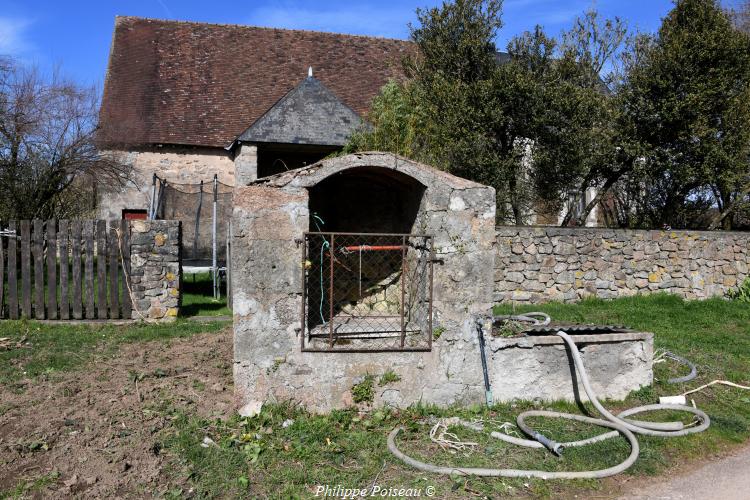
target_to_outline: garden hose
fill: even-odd
[[[517,445],[538,448],[545,447],[559,456],[565,448],[583,446],[615,437],[621,433],[630,444],[631,451],[628,457],[618,465],[604,469],[578,472],[553,472],[534,470],[479,468],[470,468],[451,466],[439,466],[417,460],[401,452],[396,445],[396,438],[404,427],[396,427],[388,436],[387,445],[392,454],[410,466],[426,472],[441,474],[468,476],[533,478],[548,479],[591,479],[602,478],[618,474],[626,470],[634,464],[640,454],[639,443],[634,434],[664,437],[674,437],[697,433],[706,430],[711,423],[707,414],[701,410],[690,406],[665,404],[654,404],[636,407],[614,415],[601,404],[591,386],[579,351],[573,339],[566,332],[558,331],[557,335],[561,337],[570,349],[575,369],[589,399],[604,419],[553,411],[534,410],[522,412],[517,418],[518,427],[532,439],[522,439],[496,432],[491,433],[491,436]],[[585,440],[563,443],[559,443],[533,430],[524,420],[534,417],[560,418],[592,424],[615,430]],[[688,427],[680,422],[649,422],[632,420],[625,418],[636,414],[659,410],[671,410],[692,413],[697,417],[698,425]],[[474,430],[482,430],[481,426],[461,421],[461,425]]]
[[[697,369],[694,363],[682,357],[675,354],[670,351],[665,351],[663,356],[684,365],[691,369],[688,375],[668,379],[666,383],[675,384],[682,383],[690,381],[696,378],[697,374]]]

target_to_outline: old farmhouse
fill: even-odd
[[[372,99],[389,79],[401,77],[401,61],[410,49],[408,41],[305,31],[117,17],[101,108],[102,140],[106,148],[122,156],[134,169],[134,182],[119,195],[106,195],[101,201],[100,216],[107,218],[142,212],[149,206],[153,173],[173,183],[194,183],[211,180],[215,173],[223,184],[244,183],[282,171],[312,164],[344,145],[349,135],[362,123]]]
[[[309,31],[171,21],[117,16],[101,108],[102,142],[104,149],[114,152],[133,168],[133,181],[122,192],[102,194],[98,215],[103,218],[144,217],[152,198],[152,181],[154,174],[170,183],[185,184],[209,183],[215,174],[225,186],[245,185],[259,178],[312,164],[342,147],[351,133],[365,122],[369,106],[381,87],[390,79],[403,77],[401,60],[414,48],[410,41]],[[530,213],[529,223],[557,224],[557,215],[540,217]],[[193,215],[186,213],[170,216],[189,220]],[[499,64],[508,58],[507,54],[498,53]],[[589,200],[595,193],[587,193],[579,202]]]

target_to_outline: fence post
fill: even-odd
[[[9,319],[18,319],[19,315],[18,304],[17,262],[17,237],[10,237],[8,241],[8,287]],[[16,221],[9,221],[9,230],[15,234],[17,226]]]
[[[54,320],[58,318],[57,305],[57,260],[56,229],[56,219],[51,219],[47,221],[46,241],[47,247],[47,318]]]
[[[115,222],[110,222],[109,239],[109,281],[110,303],[109,305],[110,319],[117,319],[120,317],[119,306],[119,279],[118,281],[119,267],[118,238],[116,230]]]
[[[97,242],[96,246],[97,258],[97,315],[98,319],[107,319],[107,297],[106,284],[107,249],[106,226],[106,221],[99,219],[96,223],[96,230]]]
[[[132,287],[132,282],[130,276],[131,267],[130,264],[130,230],[128,221],[124,219],[120,223],[121,226],[120,231],[121,236],[120,241],[120,249],[122,253],[122,271],[123,289],[122,312],[122,318],[127,319],[131,319],[132,315],[132,301],[130,291]]]
[[[85,290],[86,300],[85,315],[86,319],[95,319],[96,315],[94,295],[95,295],[94,288],[94,220],[86,220],[84,226],[85,256]]]
[[[4,292],[5,286],[5,279],[4,250],[4,240],[2,236],[0,236],[0,318],[5,318],[4,311],[4,300],[5,296]],[[2,230],[2,224],[0,221],[0,230]]]
[[[81,257],[81,245],[82,225],[81,221],[77,220],[71,223],[72,259],[73,298],[72,308],[74,319],[83,319],[82,298],[82,280]]]
[[[70,301],[69,278],[69,220],[59,220],[58,243],[60,254],[60,319],[65,320],[70,319]]]
[[[30,220],[21,220],[21,260],[22,282],[22,316],[28,319],[32,319],[31,278],[31,269],[30,264],[31,260],[30,243]]]
[[[44,261],[43,239],[44,235],[43,230],[43,221],[38,219],[33,221],[33,235],[34,243],[33,247],[34,269],[34,314],[35,318],[41,320],[45,319]]]

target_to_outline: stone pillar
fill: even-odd
[[[234,160],[235,168],[235,186],[244,186],[249,184],[258,179],[258,149],[256,145],[248,144],[240,144],[237,149],[236,155]]]
[[[133,305],[132,318],[137,319],[146,318],[167,321],[174,320],[178,315],[180,303],[181,265],[180,251],[181,245],[181,222],[171,220],[135,220],[130,222],[131,262],[130,284],[133,297]]]

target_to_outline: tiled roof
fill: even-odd
[[[345,104],[361,116],[365,115],[372,99],[388,78],[401,76],[401,60],[413,47],[408,41],[307,31],[157,20],[131,17],[117,17],[100,115],[104,141],[134,145],[155,144],[174,144],[225,147],[303,80],[311,65],[316,77]]]

